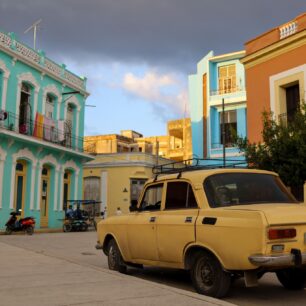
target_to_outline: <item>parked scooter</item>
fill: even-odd
[[[17,215],[20,215],[20,213],[15,212],[11,212],[10,214],[11,216],[9,220],[7,221],[6,225],[6,229],[5,233],[7,234],[11,234],[13,232],[23,231],[28,234],[31,235],[34,233],[35,221],[34,217],[30,216],[31,217],[26,217],[19,220],[17,220]]]

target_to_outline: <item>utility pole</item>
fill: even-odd
[[[32,24],[29,28],[24,31],[24,34],[28,33],[29,31],[33,29],[34,38],[33,41],[33,49],[36,50],[36,37],[37,29],[42,20],[43,19],[40,19],[38,20]]]
[[[226,158],[225,141],[225,110],[224,112],[225,107],[224,102],[224,97],[222,100],[222,136],[223,152],[223,166],[225,169],[226,163]]]

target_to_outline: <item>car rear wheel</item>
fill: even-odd
[[[127,269],[127,268],[122,258],[120,251],[116,242],[113,238],[109,243],[108,246],[108,266],[110,270],[118,271],[121,273],[126,273]]]
[[[285,288],[291,290],[301,290],[305,288],[306,286],[306,271],[302,269],[290,268],[292,269],[284,269],[276,272],[277,277],[280,282],[283,286]]]
[[[230,287],[231,282],[231,278],[230,274],[224,271],[222,267],[217,258],[210,254],[204,251],[200,251],[202,252],[197,253],[195,257],[194,263],[191,269],[191,278],[194,286],[197,292],[201,294],[218,298],[224,297],[227,293]]]

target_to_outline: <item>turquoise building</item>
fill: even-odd
[[[223,136],[222,132],[223,114],[222,110],[224,101],[224,125],[225,131],[224,136],[226,159],[243,160],[245,159],[233,144],[233,133],[245,137],[247,132],[246,127],[246,103],[245,76],[244,67],[239,60],[245,55],[244,51],[237,52],[215,56],[212,50],[197,64],[197,73],[189,76],[189,96],[191,117],[193,156],[197,158],[218,159],[223,157]]]
[[[86,90],[86,79],[69,72],[64,65],[59,65],[46,57],[44,52],[34,50],[18,41],[13,33],[7,33],[0,32],[0,229],[4,227],[11,211],[21,210],[23,216],[34,216],[36,220],[36,227],[41,228],[45,227],[54,228],[61,227],[67,199],[82,199],[82,164],[93,159],[83,152],[84,118],[85,100],[89,94]]]

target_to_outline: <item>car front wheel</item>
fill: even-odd
[[[305,288],[306,286],[306,271],[302,269],[291,268],[289,269],[284,269],[276,272],[277,277],[280,282],[283,286],[285,288],[291,290],[301,290]]]
[[[127,269],[127,268],[122,258],[120,251],[116,242],[113,238],[109,243],[108,246],[108,266],[110,270],[118,271],[121,273],[126,273]]]
[[[202,252],[197,253],[195,257],[194,263],[191,269],[191,278],[194,286],[197,292],[201,294],[218,298],[224,297],[227,293],[230,287],[231,282],[231,278],[229,273],[225,272],[222,267],[217,258],[210,254],[204,251],[200,251]]]

